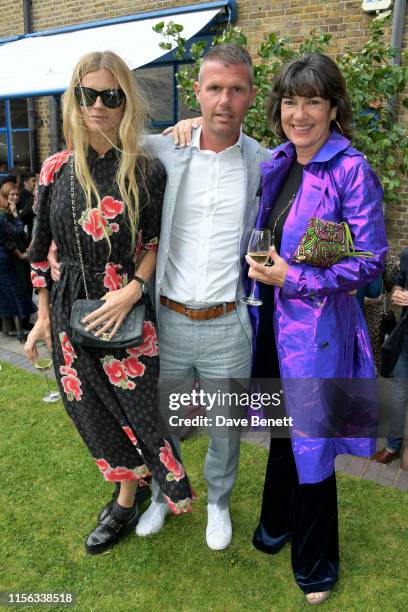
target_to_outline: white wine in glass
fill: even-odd
[[[45,357],[40,354],[38,358],[34,363],[34,367],[43,372],[46,381],[47,389],[47,393],[43,396],[42,401],[46,403],[53,403],[59,400],[61,396],[59,392],[50,390],[48,378],[47,373],[52,367],[53,363],[51,358],[49,355]]]
[[[269,250],[265,252],[248,252],[248,255],[255,261],[260,264],[265,265],[269,258]]]
[[[249,242],[247,251],[248,255],[258,263],[264,265],[266,264],[269,258],[269,251],[271,244],[271,231],[268,229],[253,229]],[[252,280],[251,292],[249,296],[242,297],[240,301],[248,305],[259,306],[263,304],[262,300],[255,296],[256,281]]]

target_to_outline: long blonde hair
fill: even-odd
[[[63,129],[67,148],[75,151],[75,170],[76,176],[85,194],[87,207],[92,208],[92,194],[96,199],[99,208],[101,199],[87,164],[87,156],[89,145],[89,135],[84,123],[80,107],[75,98],[74,91],[86,74],[102,69],[109,70],[126,96],[124,113],[118,129],[118,144],[111,143],[121,153],[116,175],[116,179],[121,197],[125,204],[129,218],[132,241],[132,251],[135,246],[139,217],[139,191],[137,183],[136,173],[144,180],[144,162],[146,155],[140,145],[140,139],[145,123],[147,105],[136,83],[134,75],[123,60],[117,55],[111,51],[89,53],[82,57],[74,69],[70,85],[63,95]],[[104,228],[105,236],[110,246],[109,237]]]

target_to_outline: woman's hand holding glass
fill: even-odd
[[[50,389],[47,375],[47,371],[52,368],[52,349],[51,326],[50,319],[42,315],[37,321],[29,334],[24,348],[27,356],[37,369],[44,374],[47,387],[47,392],[42,399],[47,403],[52,403],[60,400],[60,393]]]
[[[250,267],[247,276],[255,281],[259,281],[265,284],[282,287],[285,281],[288,269],[288,265],[284,259],[278,255],[274,246],[271,246],[269,250],[269,256],[272,261],[272,266],[266,266],[256,262],[254,258],[248,253],[246,256],[246,260]]]
[[[35,362],[38,358],[37,342],[44,342],[48,350],[52,353],[51,323],[49,318],[43,317],[39,317],[28,335],[24,349],[27,357],[31,362]]]
[[[260,229],[254,228],[251,235],[248,246],[247,253],[251,255],[251,260],[258,263],[261,267],[265,265],[269,258],[269,251],[271,240],[271,231],[268,229]],[[259,306],[263,303],[261,299],[255,296],[256,279],[252,282],[250,295],[242,297],[240,301],[245,304],[252,306]]]
[[[47,374],[48,371],[52,369],[53,362],[51,353],[46,345],[41,344],[38,348],[38,356],[34,362],[34,366],[41,372],[43,373],[45,380],[47,389],[47,393],[42,397],[42,401],[46,403],[53,403],[61,399],[59,391],[53,390],[50,389],[49,380]]]

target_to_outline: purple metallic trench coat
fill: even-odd
[[[291,414],[307,409],[322,411],[318,392],[302,391],[300,387],[305,378],[375,379],[375,372],[369,338],[364,317],[354,296],[349,296],[347,292],[369,282],[382,271],[387,245],[382,207],[383,192],[379,181],[363,155],[352,147],[347,139],[334,130],[324,145],[304,168],[302,184],[293,203],[284,227],[280,255],[290,264],[283,288],[275,287],[275,308],[274,321],[276,342],[285,397],[286,410]],[[356,250],[373,252],[373,256],[367,259],[347,257],[327,269],[292,262],[292,257],[306,229],[309,219],[314,216],[338,222],[346,221],[350,228]],[[343,452],[368,457],[374,452],[374,440],[370,438],[301,438],[292,432],[292,445],[300,483],[316,483],[328,477],[333,473],[335,456]],[[272,160],[262,164],[262,199],[255,227],[265,227],[272,208],[283,185],[295,156],[295,147],[288,142],[272,150]],[[256,335],[258,323],[258,311],[253,306],[250,310],[256,348]]]

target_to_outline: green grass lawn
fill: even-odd
[[[205,545],[206,507],[206,490],[203,475],[203,464],[207,443],[206,438],[195,438],[183,444],[185,464],[198,497],[192,514],[169,518],[164,529],[157,535],[144,539],[131,535],[112,550],[100,556],[86,556],[83,541],[94,526],[97,513],[111,495],[112,486],[104,482],[64,410],[62,404],[43,404],[40,400],[45,390],[44,379],[3,363],[0,375],[1,514],[0,535],[0,591],[27,592],[73,592],[76,598],[74,609],[82,611],[221,611],[289,611],[310,608],[294,581],[290,566],[290,550],[287,545],[277,556],[267,556],[251,546],[252,532],[257,524],[267,452],[243,442],[239,474],[231,502],[234,533],[232,544],[226,551],[212,552]],[[338,479],[341,552],[341,573],[339,583],[325,607],[327,611],[407,610],[408,597],[408,495],[402,491],[384,488],[374,483],[340,475]],[[67,606],[53,606],[54,610],[66,610]]]

